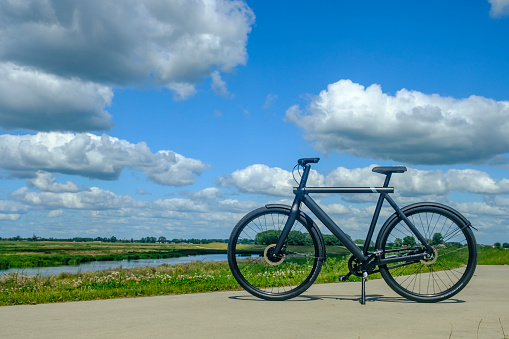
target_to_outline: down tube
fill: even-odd
[[[316,203],[312,198],[307,195],[304,195],[302,200],[304,203],[317,217],[342,243],[355,257],[361,261],[368,259],[359,248],[334,222]]]

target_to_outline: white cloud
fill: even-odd
[[[277,99],[278,97],[279,96],[274,94],[270,93],[272,94],[268,94],[265,102],[263,106],[263,109],[269,109],[274,103]]]
[[[19,214],[0,214],[0,220],[7,221],[16,221],[20,219],[21,217],[21,215]]]
[[[403,174],[394,174],[391,179],[390,186],[395,187],[396,193],[406,196],[423,196],[427,195],[446,196],[453,192],[460,192],[486,195],[509,194],[509,179],[494,179],[488,173],[471,169],[460,170],[456,169],[451,169],[445,172],[438,170],[420,170],[409,167],[407,172]],[[217,184],[222,187],[234,187],[241,192],[282,196],[293,196],[293,187],[297,185],[290,172],[277,168],[271,168],[265,165],[258,164],[249,166],[244,169],[238,170],[229,175],[218,178]],[[368,167],[350,169],[342,167],[338,167],[325,176],[312,169],[307,186],[352,187],[381,187],[384,182],[385,176],[371,171],[377,165],[372,165]]]
[[[111,118],[103,108],[111,103],[113,87],[129,87],[149,84],[170,89],[179,101],[196,94],[195,86],[201,79],[212,74],[215,89],[223,95],[226,88],[218,72],[232,72],[237,65],[244,65],[247,60],[246,44],[255,15],[243,1],[213,0],[192,1],[130,0],[119,2],[114,0],[62,2],[55,0],[0,1],[0,126],[9,129],[21,128],[42,131],[56,130],[67,131],[94,131],[107,130],[112,127]]]
[[[170,80],[194,83],[201,77],[209,75],[213,66],[229,73],[236,65],[245,63],[247,58],[246,47],[248,34],[254,21],[254,14],[244,2],[220,0],[206,1],[146,1],[126,0],[121,2],[110,0],[62,3],[54,0],[29,0],[21,3],[13,1],[3,2],[0,6],[0,31],[3,37],[0,47],[0,59],[15,61],[65,77],[77,77],[101,83],[110,83],[125,85],[147,81],[151,76],[156,83],[167,84]]]
[[[494,179],[490,177],[488,173],[471,169],[460,170],[450,169],[445,174],[445,179],[450,190],[473,193],[476,194],[509,194],[509,180],[505,178],[501,179]]]
[[[104,110],[104,106],[109,106],[113,97],[113,92],[109,87],[76,78],[66,78],[9,63],[0,64],[0,125],[6,129],[24,129],[45,131],[54,130],[95,131],[110,129],[113,125],[110,114]]]
[[[409,168],[407,173],[393,175],[390,186],[395,187],[394,199],[401,207],[421,201],[433,201],[443,203],[456,209],[467,217],[478,230],[476,234],[482,243],[492,243],[494,238],[507,235],[509,220],[509,198],[503,195],[509,195],[509,180],[493,178],[488,173],[472,169],[428,170]],[[377,196],[373,194],[357,194],[323,195],[315,194],[312,198],[348,233],[355,237],[364,236],[372,216]],[[253,165],[219,178],[216,183],[220,186],[233,188],[240,192],[273,196],[290,197],[292,190],[291,173],[278,168],[273,168],[263,165]],[[340,166],[325,176],[315,172],[311,186],[341,186],[345,187],[360,186],[382,186],[385,176],[372,172],[374,165],[366,167],[349,169]],[[387,203],[381,212],[379,225],[394,212]],[[222,200],[221,204],[228,204],[232,206],[242,206],[248,202]],[[462,192],[462,202],[451,201],[454,192]],[[263,203],[278,203],[291,204],[291,199],[271,202],[267,200]],[[323,232],[329,233],[320,222],[310,214]],[[303,206],[304,211],[308,210]]]
[[[298,186],[292,177],[292,173],[277,167],[273,168],[260,164],[256,164],[234,172],[230,175],[224,176],[218,178],[216,184],[222,187],[235,187],[242,192],[251,193],[258,193],[279,196],[289,196],[293,195],[293,187]],[[314,186],[323,185],[324,178],[315,171],[313,169],[309,177],[308,186]],[[300,180],[297,175],[297,180]]]
[[[222,192],[220,189],[213,187],[209,187],[211,188],[206,188],[202,190],[195,192],[193,192],[185,191],[180,194],[190,199],[203,200],[220,200],[223,196]]]
[[[22,209],[23,211],[23,206],[16,202],[8,200],[0,200],[0,213],[10,213],[14,212],[19,213]]]
[[[99,210],[116,209],[130,207],[134,207],[142,203],[135,201],[131,196],[119,196],[109,191],[94,187],[78,192],[67,192],[63,193],[57,192],[32,192],[26,187],[14,192],[10,195],[18,201],[30,206],[34,206],[38,208],[49,210],[66,209],[89,210]]]
[[[381,86],[375,84],[366,88],[349,80],[342,80],[330,85],[314,99],[304,113],[297,105],[287,110],[287,119],[305,130],[307,139],[315,143],[317,149],[326,153],[333,152],[346,153],[361,157],[384,159],[413,164],[447,164],[481,162],[492,160],[501,155],[509,152],[509,137],[507,133],[509,126],[509,101],[495,101],[491,99],[475,96],[464,99],[457,99],[402,89],[393,96],[382,92]]]
[[[38,176],[34,179],[27,180],[29,184],[38,189],[42,191],[53,192],[77,192],[80,190],[78,186],[72,182],[68,181],[64,184],[56,183],[56,178],[52,177],[51,173],[42,171],[39,171],[35,174]]]
[[[143,189],[137,189],[136,192],[136,194],[143,195],[151,195],[151,193],[146,191]]]
[[[105,135],[80,134],[51,132],[20,136],[10,135],[0,135],[0,167],[9,171],[14,175],[26,175],[41,170],[47,172],[55,172],[108,180],[117,179],[123,169],[127,167],[143,172],[150,180],[162,185],[179,186],[193,184],[195,180],[195,175],[201,174],[208,166],[198,160],[185,157],[172,151],[163,150],[153,154],[145,143],[132,144],[126,141]],[[42,189],[53,191],[57,188],[47,174],[39,174],[38,178],[30,183]],[[58,190],[73,189],[70,184],[63,185],[59,183]]]
[[[53,210],[48,212],[48,217],[52,218],[56,218],[62,216],[63,214],[63,210],[61,209],[57,209],[59,210]]]
[[[488,0],[491,5],[490,12],[490,16],[495,17],[499,17],[507,15],[509,15],[509,0]]]
[[[9,234],[9,221],[15,221],[27,229],[28,235],[33,233],[30,221],[37,217],[37,225],[45,225],[45,229],[53,234],[57,230],[69,236],[101,236],[114,234],[118,237],[142,237],[160,234],[170,238],[189,237],[227,238],[235,224],[248,212],[267,203],[277,203],[292,204],[290,199],[259,202],[225,198],[219,188],[208,188],[194,192],[183,192],[183,198],[158,199],[153,201],[140,201],[128,196],[118,195],[113,192],[94,187],[76,192],[64,192],[34,191],[34,187],[24,187],[10,194],[12,201],[0,201],[0,220],[4,221],[0,227],[4,234]],[[445,202],[465,214],[479,231],[479,235],[504,234],[509,217],[509,199],[492,194],[483,196],[484,202],[472,202],[456,203],[447,201]],[[364,234],[373,212],[374,205],[346,205],[318,196],[317,203],[338,222],[347,233],[357,238]],[[447,172],[434,171],[423,175],[435,176],[447,183]],[[371,168],[353,169],[345,176],[352,178],[359,172],[366,171]],[[389,207],[382,210],[380,223],[393,212]],[[267,167],[265,174],[277,177],[282,174]],[[402,197],[395,197],[402,207],[408,202]],[[324,178],[317,174],[322,183],[334,181],[330,178]],[[257,193],[263,193],[260,188],[247,187]],[[267,194],[272,194],[276,188],[267,187]],[[395,177],[405,177],[404,173]]]
[[[215,94],[223,97],[226,98],[230,97],[230,93],[228,91],[226,86],[226,82],[221,78],[219,71],[215,70],[211,75],[212,80],[212,84],[211,86]]]
[[[29,211],[28,206],[18,202],[10,200],[0,200],[0,220],[11,221],[16,221],[20,219],[23,214],[25,214]]]
[[[142,237],[160,234],[170,237],[190,237],[227,238],[235,223],[248,211],[261,205],[251,201],[240,201],[232,199],[224,199],[219,188],[208,188],[195,192],[185,192],[185,198],[160,199],[153,201],[140,201],[128,196],[118,195],[110,191],[94,187],[75,192],[38,192],[29,187],[23,187],[10,194],[12,201],[0,201],[0,220],[13,221],[21,219],[18,225],[25,225],[32,232],[29,220],[37,216],[37,225],[45,225],[46,232],[55,232],[58,224],[65,236],[74,236],[114,234],[117,236]],[[6,233],[7,224],[1,224],[0,229]]]
[[[172,81],[165,86],[172,91],[174,96],[174,100],[179,101],[187,99],[192,96],[196,95],[196,89],[194,85],[189,83]]]

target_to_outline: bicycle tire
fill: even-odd
[[[380,273],[388,285],[398,294],[410,300],[429,303],[445,300],[459,293],[467,284],[473,275],[477,264],[477,247],[475,238],[471,229],[465,222],[466,220],[455,211],[449,208],[423,203],[408,209],[404,209],[404,213],[424,237],[430,241],[435,253],[432,259],[417,261],[407,265],[398,267],[401,263],[380,266]],[[404,255],[421,245],[400,216],[394,215],[382,228],[375,247],[383,252],[382,259],[393,255]],[[411,244],[415,240],[415,245]]]
[[[286,255],[279,263],[270,262],[267,258],[267,251],[275,245],[290,213],[290,208],[272,208],[262,207],[251,212],[241,219],[232,231],[228,245],[228,261],[232,274],[239,284],[248,292],[257,297],[268,300],[284,300],[296,297],[308,289],[319,275],[325,254],[320,234],[314,225],[303,214],[299,214],[285,243]]]

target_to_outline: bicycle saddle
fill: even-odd
[[[375,167],[371,170],[374,172],[387,175],[389,174],[396,173],[403,173],[407,171],[407,168],[404,166],[377,166],[379,167]]]

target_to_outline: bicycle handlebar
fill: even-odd
[[[321,158],[302,158],[298,160],[298,164],[302,166],[304,166],[309,163],[318,163],[320,159]]]

